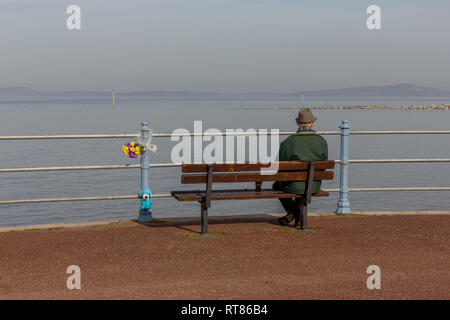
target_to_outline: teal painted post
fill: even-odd
[[[143,200],[140,201],[141,207],[139,210],[138,222],[150,222],[154,220],[152,216],[152,212],[150,209],[152,203],[150,199],[152,195],[149,186],[149,177],[150,151],[146,149],[146,151],[141,156],[141,190],[138,197]],[[141,127],[139,131],[139,136],[138,143],[142,144],[147,147],[149,142],[150,134],[150,130],[147,122],[142,122]]]
[[[349,152],[349,143],[350,127],[347,120],[343,120],[340,127],[341,131],[341,137],[340,174],[340,195],[336,211],[337,214],[350,214],[351,212],[350,205],[348,197],[348,186]]]

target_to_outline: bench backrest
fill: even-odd
[[[335,165],[335,161],[325,161],[305,162],[289,161],[287,162],[278,162],[278,172],[271,174],[261,174],[261,169],[268,168],[272,165],[270,164],[257,163],[227,164],[183,164],[182,169],[181,183],[186,184],[208,183],[208,178],[210,178],[212,183],[254,182],[271,181],[308,181],[310,174],[314,174],[311,178],[315,181],[322,180],[332,180],[334,176],[333,170],[327,171],[327,169],[334,169]]]
[[[181,182],[187,184],[206,183],[206,187],[205,194],[202,198],[203,207],[207,209],[210,205],[213,182],[220,183],[245,182],[255,182],[257,192],[261,191],[261,186],[263,181],[306,181],[305,197],[308,204],[311,202],[312,188],[313,181],[333,179],[335,173],[331,170],[327,172],[327,169],[334,169],[335,165],[335,161],[299,162],[290,161],[288,162],[278,162],[278,171],[273,174],[262,174],[261,169],[266,168],[270,168],[271,164],[256,163],[252,164],[248,163],[240,164],[183,164]]]

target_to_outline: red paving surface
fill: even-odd
[[[276,218],[258,222],[226,222],[210,224],[210,231],[224,232],[223,236],[212,238],[197,238],[193,232],[199,230],[198,224],[164,225],[153,227],[142,225],[115,225],[70,229],[20,231],[0,233],[0,299],[450,299],[449,251],[450,216],[358,216],[344,217],[331,216],[309,218],[310,227],[320,228],[314,233],[289,232],[295,229],[276,225]],[[68,290],[66,285],[68,265],[78,265],[81,269],[81,290]],[[378,265],[381,269],[381,290],[369,290],[366,285],[368,265]]]

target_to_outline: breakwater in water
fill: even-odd
[[[384,109],[407,110],[450,110],[450,104],[442,104],[438,105],[411,105],[397,106],[375,105],[367,105],[345,106],[308,106],[308,108],[313,109],[323,109],[330,110],[334,109],[349,110],[356,109],[354,110],[375,109]],[[254,108],[257,109],[298,109],[302,107],[297,106],[282,106],[278,107],[274,106],[275,107],[270,107]]]

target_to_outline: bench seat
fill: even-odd
[[[255,189],[241,189],[237,190],[211,190],[211,200],[237,200],[260,199],[285,198],[301,198],[305,197],[302,195],[291,193],[287,193],[283,191],[274,190],[270,189],[263,189],[260,191],[255,191]],[[206,195],[205,191],[198,190],[196,191],[172,191],[171,195],[179,201],[196,201],[201,202]],[[312,197],[325,197],[330,196],[328,192],[321,190],[315,194],[312,194]]]

